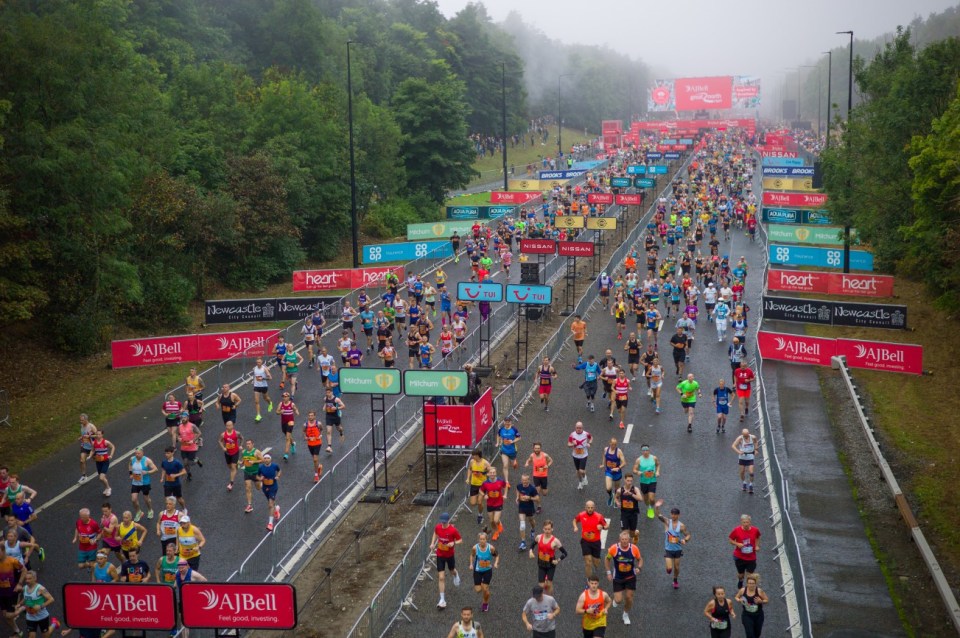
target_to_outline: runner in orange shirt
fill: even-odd
[[[594,565],[599,567],[603,552],[600,533],[602,529],[607,529],[609,524],[603,515],[597,512],[594,501],[590,500],[585,503],[585,510],[576,515],[573,520],[573,532],[581,531],[580,545],[584,559],[585,574],[588,579],[594,578]]]
[[[578,313],[571,324],[571,331],[578,354],[578,356],[582,356],[583,352],[583,345],[585,338],[587,335],[587,324]]]

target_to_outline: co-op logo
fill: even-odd
[[[198,593],[204,599],[203,610],[207,611],[252,612],[278,611],[275,594],[256,595],[248,593],[219,594],[213,590],[205,589]]]
[[[800,341],[792,340],[788,340],[781,337],[775,337],[776,349],[778,351],[797,356],[820,356],[820,348],[818,342],[811,343],[807,343]]]
[[[905,363],[905,351],[901,350],[892,350],[887,348],[877,347],[868,347],[861,344],[855,344],[856,358],[877,363]]]
[[[135,357],[161,357],[169,355],[177,355],[181,354],[181,346],[180,342],[170,343],[151,343],[143,344],[138,342],[131,345],[132,350]]]
[[[158,607],[156,595],[139,595],[127,594],[101,595],[96,591],[83,591],[82,596],[86,598],[86,611],[92,611],[96,610],[106,613],[120,614],[134,612],[158,612]]]

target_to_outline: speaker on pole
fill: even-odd
[[[525,284],[539,284],[539,263],[535,262],[530,262],[526,263],[522,263],[520,273],[520,283]]]

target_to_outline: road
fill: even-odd
[[[758,570],[772,603],[766,607],[767,633],[778,636],[789,625],[780,592],[781,577],[772,558],[773,530],[766,522],[772,509],[761,494],[765,486],[760,478],[756,495],[742,493],[737,475],[737,457],[730,447],[740,428],[733,407],[726,434],[715,434],[715,411],[710,396],[718,378],[730,379],[726,343],[717,343],[714,329],[701,318],[698,338],[688,368],[702,384],[704,398],[698,403],[694,433],[688,434],[675,390],[676,376],[667,362],[662,415],[657,415],[645,394],[645,384],[639,379],[631,392],[626,431],[607,419],[604,401],[597,400],[597,411],[591,415],[586,408],[579,386],[583,376],[568,365],[577,359],[572,344],[560,366],[549,414],[539,410],[536,403],[527,409],[518,424],[522,437],[519,458],[526,458],[534,441],[540,441],[556,461],[550,475],[550,491],[538,522],[549,518],[555,522],[555,532],[571,554],[556,570],[556,596],[562,611],[558,621],[558,637],[579,636],[581,624],[573,609],[586,583],[577,534],[572,531],[571,521],[589,498],[595,500],[599,511],[612,520],[605,548],[614,544],[619,527],[619,511],[607,506],[599,460],[610,437],[630,441],[621,445],[631,466],[646,442],[663,463],[658,495],[665,500],[664,511],[677,506],[693,538],[685,549],[678,592],[664,572],[662,524],[641,516],[639,546],[646,563],[638,581],[637,599],[630,628],[622,624],[620,610],[611,611],[607,636],[668,634],[678,636],[706,635],[708,627],[702,611],[715,584],[723,585],[732,599],[737,582],[728,535],[744,512],[751,515],[763,534]],[[438,612],[436,584],[427,579],[415,589],[413,600],[417,608],[405,610],[413,622],[398,619],[388,634],[391,638],[445,636],[462,606],[473,606],[487,636],[525,636],[519,615],[536,579],[536,563],[518,550],[519,534],[515,504],[508,498],[503,517],[505,531],[497,546],[503,558],[493,578],[491,611],[482,615],[467,567],[470,549],[480,528],[472,516],[462,514],[454,521],[465,538],[456,555],[464,583],[457,589],[447,580],[447,610]],[[578,419],[594,437],[588,468],[589,486],[579,493],[566,439]],[[624,341],[617,341],[613,318],[596,308],[590,318],[585,352],[600,356],[609,346],[620,359]],[[762,244],[749,244],[742,233],[736,233],[720,250],[734,258],[744,255],[752,265],[762,263]],[[747,303],[759,309],[762,279],[756,271],[747,281]],[[674,319],[670,318],[658,342],[665,354]],[[751,326],[748,348],[752,359],[755,328]],[[734,636],[743,632],[735,621]]]

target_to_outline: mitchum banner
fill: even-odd
[[[766,230],[769,240],[773,242],[814,245],[843,246],[843,228],[831,226],[792,226],[776,224],[769,224]],[[851,228],[851,244],[856,243],[856,230]]]
[[[411,241],[430,239],[449,239],[455,231],[461,235],[470,233],[474,222],[469,220],[458,220],[429,223],[416,223],[407,225],[407,239]]]

